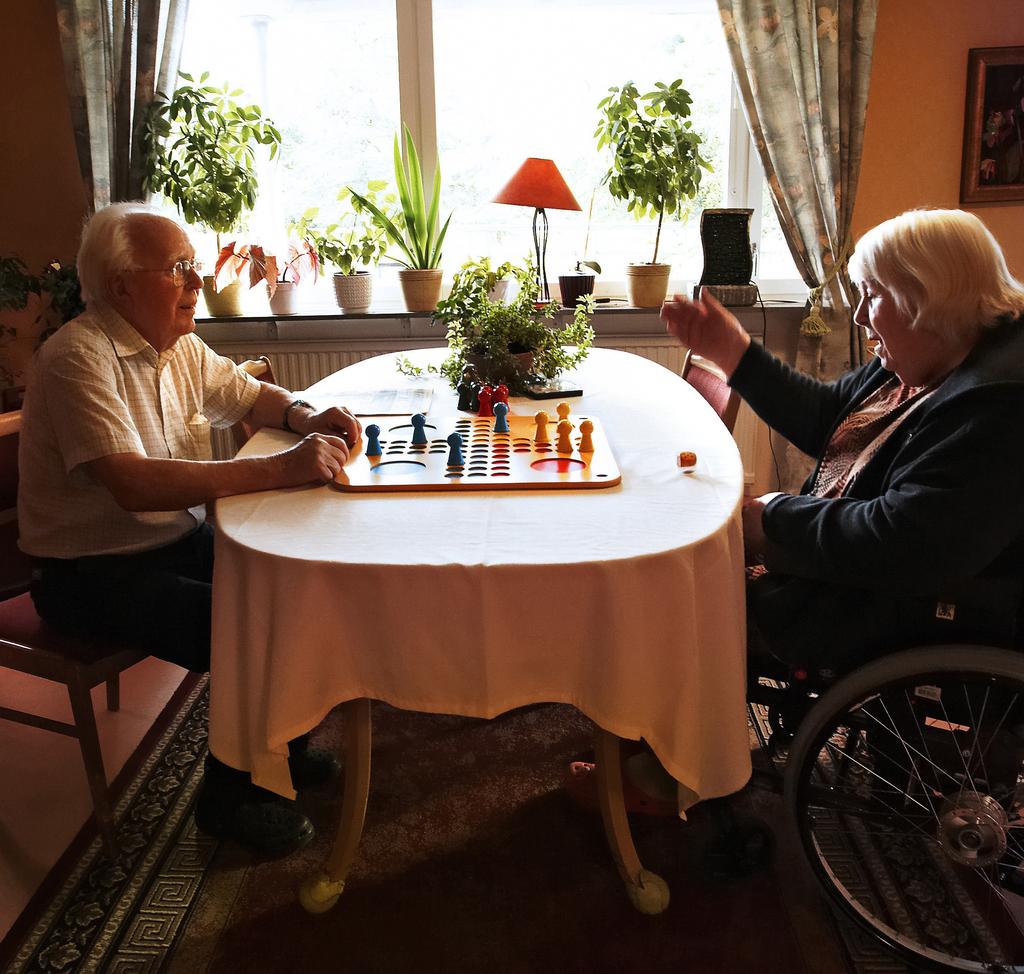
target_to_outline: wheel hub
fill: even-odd
[[[990,866],[999,860],[1006,850],[1008,821],[1007,816],[1001,805],[990,796],[973,791],[965,791],[945,800],[939,814],[938,837],[944,851],[955,862],[961,865],[977,868]]]

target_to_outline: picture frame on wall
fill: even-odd
[[[1024,47],[972,48],[968,53],[968,69],[960,203],[972,203],[1024,201]]]

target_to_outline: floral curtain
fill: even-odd
[[[855,298],[845,264],[852,250],[851,224],[861,157],[878,0],[718,0],[735,76],[750,130],[764,167],[777,215],[802,278],[811,289],[811,311],[804,323],[805,334],[825,334],[830,330],[821,314],[821,306],[834,308],[829,318],[849,321],[849,359],[824,365],[826,372],[835,374],[862,360],[862,349],[849,313]],[[823,343],[837,351],[835,341]]]
[[[177,74],[189,0],[56,0],[58,22],[79,162],[87,198],[92,210],[114,201],[138,199],[143,197],[141,138],[145,112],[156,91],[168,91]]]

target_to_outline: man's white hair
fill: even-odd
[[[132,220],[140,216],[161,218],[177,224],[174,219],[150,205],[138,201],[109,204],[88,218],[84,226],[76,263],[81,284],[82,297],[89,306],[103,306],[109,304],[108,283],[110,275],[118,271],[136,269],[138,261],[129,225]]]

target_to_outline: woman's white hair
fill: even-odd
[[[171,219],[154,207],[138,201],[111,204],[97,211],[85,223],[76,261],[83,299],[91,306],[103,306],[109,304],[108,281],[112,273],[136,268],[137,260],[133,239],[128,226],[132,218],[139,215]]]
[[[981,328],[994,326],[1000,316],[1024,314],[1024,285],[1010,274],[1002,250],[992,234],[975,215],[959,210],[911,210],[876,226],[862,236],[850,261],[850,273],[855,281],[872,280],[891,294],[897,307],[911,318],[910,328],[919,327],[954,340],[975,335]]]

